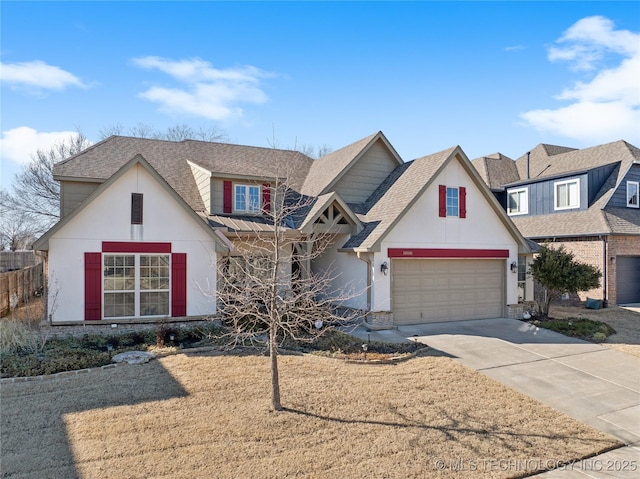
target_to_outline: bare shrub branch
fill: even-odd
[[[218,274],[217,301],[223,322],[228,328],[226,335],[231,346],[261,343],[268,346],[271,363],[272,387],[272,409],[282,410],[277,369],[278,348],[288,339],[299,341],[313,341],[321,334],[331,328],[353,320],[360,312],[344,308],[344,303],[360,294],[355,285],[342,288],[336,286],[336,273],[330,270],[314,270],[313,261],[335,243],[335,233],[331,233],[331,228],[320,228],[304,233],[298,228],[318,199],[298,194],[291,186],[291,175],[284,163],[278,160],[278,150],[273,149],[272,164],[264,170],[271,172],[270,189],[271,205],[263,214],[267,227],[256,231],[238,231],[226,233],[236,246],[233,252],[218,261]]]

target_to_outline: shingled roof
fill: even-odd
[[[579,150],[571,148],[552,145],[540,144],[529,152],[529,179],[527,179],[527,154],[521,156],[515,162],[509,163],[503,155],[498,154],[476,159],[472,162],[486,183],[492,188],[509,186],[573,174],[606,165],[617,164],[610,176],[596,195],[594,201],[587,210],[540,215],[512,216],[513,221],[525,237],[536,238],[578,236],[616,233],[621,234],[640,234],[639,210],[606,208],[609,200],[633,163],[640,161],[640,149],[622,140],[605,144]],[[517,169],[517,178],[509,181],[514,175],[514,163]]]
[[[495,154],[482,157],[472,160],[473,165],[488,186],[492,189],[502,189],[503,185],[517,181],[520,179],[516,163],[510,158],[500,153]]]
[[[380,131],[324,156],[314,161],[310,169],[301,192],[307,195],[316,196],[328,192],[333,184],[343,175],[348,171],[350,165],[354,164],[363,153],[367,151],[372,144],[379,140],[383,142],[400,165],[402,161],[400,157],[381,131]]]
[[[530,179],[540,179],[588,169],[618,162],[622,162],[621,172],[625,172],[630,164],[635,160],[640,159],[637,148],[623,140],[578,150],[548,145],[539,145],[530,152],[529,164]],[[527,156],[526,153],[515,161],[522,181],[526,179],[526,168]]]
[[[149,163],[188,204],[196,211],[203,211],[205,208],[189,166],[187,160],[207,170],[223,175],[255,176],[257,178],[271,178],[279,175],[278,166],[287,165],[288,179],[295,185],[302,185],[314,160],[301,153],[296,151],[190,140],[185,140],[180,142],[117,136],[111,136],[76,155],[54,166],[54,178],[96,181],[102,182],[110,177],[137,154],[141,154]]]
[[[342,248],[348,249],[352,248],[366,250],[375,249],[378,243],[408,208],[419,196],[436,174],[445,164],[459,147],[453,147],[446,150],[414,160],[399,166],[395,169],[401,173],[389,176],[394,179],[392,184],[383,183],[371,196],[377,198],[366,213],[360,216],[361,221],[366,224],[365,229],[358,235],[351,238]],[[368,200],[366,204],[372,204]]]
[[[547,214],[543,215],[532,215],[512,216],[511,219],[516,226],[525,237],[538,239],[583,236],[591,236],[611,233],[610,227],[601,209],[605,199],[601,197],[597,204],[586,210]]]
[[[523,251],[529,251],[529,246],[484,185],[482,179],[472,167],[467,167],[469,162],[459,145],[443,151],[422,157],[397,167],[363,205],[364,209],[358,216],[365,226],[363,231],[349,239],[343,248],[364,251],[375,251],[386,235],[411,207],[450,161],[459,160],[477,185],[483,192],[514,237],[519,238]]]

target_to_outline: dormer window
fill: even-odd
[[[528,213],[528,188],[520,188],[518,189],[510,190],[508,193],[508,215],[519,215]]]
[[[236,184],[234,187],[234,211],[242,213],[258,213],[261,211],[260,186]]]
[[[640,182],[627,181],[627,207],[634,208],[639,208],[640,206],[639,195],[640,197]]]
[[[554,183],[554,200],[555,210],[562,210],[580,208],[580,179],[573,179],[571,180],[562,181]]]

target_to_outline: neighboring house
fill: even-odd
[[[356,284],[361,292],[344,304],[395,324],[500,317],[518,300],[516,267],[519,255],[532,251],[459,146],[405,164],[383,134],[379,132],[316,160],[293,151],[187,140],[178,142],[112,136],[54,167],[54,177],[61,183],[61,220],[35,243],[34,248],[49,252],[49,316],[52,324],[95,322],[107,323],[216,315],[216,266],[223,257],[233,256],[245,238],[273,235],[268,213],[273,206],[274,182],[285,170],[292,192],[313,200],[310,206],[284,222],[290,234],[304,243],[318,231],[332,235],[332,246],[308,266],[314,271],[335,270],[335,287]],[[296,268],[291,259],[285,274]]]
[[[570,148],[541,144],[515,161],[499,154],[475,159],[472,163],[492,190],[518,228],[525,237],[538,243],[551,243],[565,246],[578,260],[598,267],[604,273],[600,288],[580,294],[583,300],[588,296],[615,304],[640,303],[640,149],[622,140],[579,150]]]

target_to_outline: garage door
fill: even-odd
[[[617,304],[640,303],[640,257],[636,256],[617,256],[616,261],[616,300]]]
[[[408,259],[393,261],[392,266],[393,283],[392,294],[394,321],[397,325],[431,322],[494,318],[503,316],[505,260],[430,260]]]

